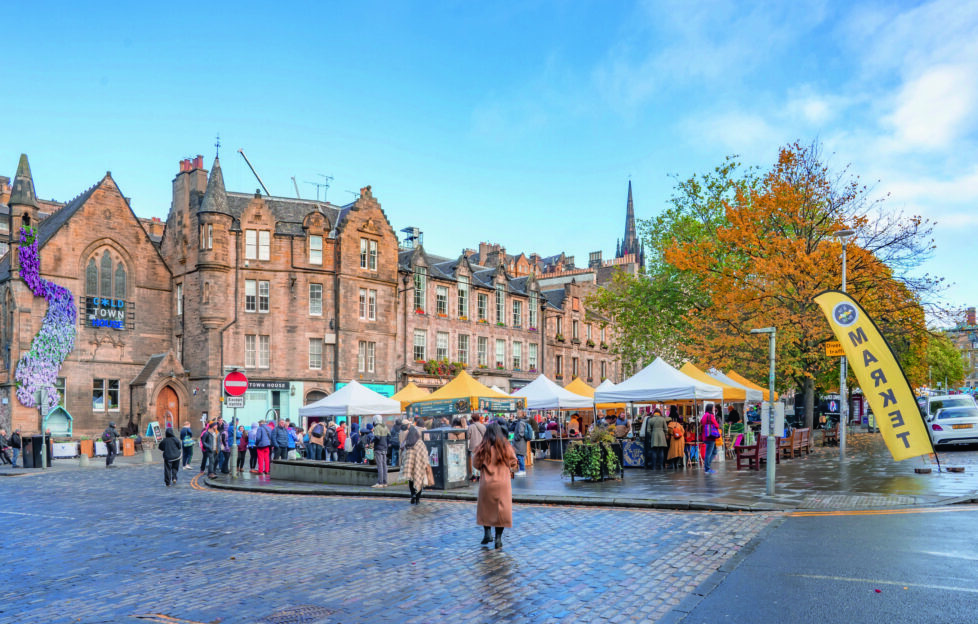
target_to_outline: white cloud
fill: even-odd
[[[917,77],[905,83],[895,98],[895,109],[883,122],[893,128],[894,149],[901,151],[916,149],[936,150],[950,147],[973,126],[976,97],[978,93],[978,72],[974,66],[960,65],[952,66],[946,65],[929,69]]]

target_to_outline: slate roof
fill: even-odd
[[[298,199],[264,196],[264,202],[270,211],[275,222],[275,234],[303,236],[304,232],[302,227],[304,219],[309,213],[317,211],[325,215],[334,231],[337,226],[348,213],[353,204],[340,207],[335,205],[314,200]],[[228,212],[233,218],[232,231],[241,229],[240,221],[241,215],[254,197],[254,194],[231,192],[227,192],[227,200]]]
[[[566,297],[566,291],[562,288],[559,289],[543,291],[541,293],[544,298],[551,307],[558,310],[562,309],[563,304]]]

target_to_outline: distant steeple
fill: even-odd
[[[615,258],[620,258],[630,254],[634,254],[638,256],[640,252],[636,232],[632,191],[631,181],[629,179],[628,188],[626,214],[626,219],[624,237]]]
[[[9,206],[18,205],[30,206],[37,209],[36,195],[33,181],[28,161],[26,154],[21,154],[15,178],[12,185],[11,192],[8,202]]]
[[[226,190],[219,160],[216,156],[209,176],[207,185],[200,209],[201,212],[211,212],[228,213],[228,204]]]

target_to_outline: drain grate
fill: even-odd
[[[269,615],[257,620],[255,624],[313,624],[334,613],[334,610],[319,606],[313,605],[298,605],[278,610]]]

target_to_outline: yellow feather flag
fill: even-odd
[[[813,298],[826,316],[836,337],[842,345],[851,368],[876,418],[877,425],[893,458],[898,461],[932,453],[933,448],[911,388],[889,345],[873,321],[861,306],[844,292],[826,291]]]

